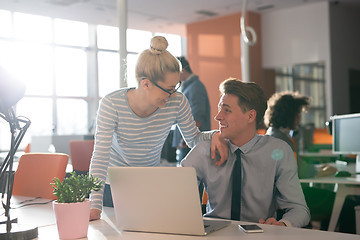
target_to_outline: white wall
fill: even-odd
[[[326,83],[325,87],[327,103],[332,99],[331,92],[330,57],[330,42],[329,38],[330,34],[329,19],[329,7],[328,2],[322,2],[318,3],[308,4],[302,6],[274,11],[262,14],[261,22],[262,28],[262,58],[263,68],[273,68],[303,63],[312,63],[322,61],[325,63],[325,73]],[[332,114],[332,104],[327,104],[327,118]]]
[[[360,9],[347,6],[340,4],[330,4],[331,48],[331,64],[332,86],[333,96],[332,100],[333,110],[333,114],[346,114],[350,113],[350,98],[349,69],[360,70]],[[360,79],[356,80],[360,83]]]

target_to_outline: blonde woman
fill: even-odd
[[[107,95],[101,100],[97,117],[95,139],[95,146],[90,167],[90,173],[106,182],[107,178],[107,167],[112,166],[160,166],[161,150],[172,125],[177,123],[182,133],[188,146],[192,147],[200,141],[209,140],[214,136],[212,151],[213,159],[215,155],[215,149],[219,150],[222,160],[227,159],[228,151],[224,139],[220,138],[218,133],[214,131],[204,132],[199,131],[193,118],[188,101],[185,96],[177,91],[181,84],[179,81],[180,77],[181,66],[176,58],[166,50],[168,43],[164,37],[158,36],[152,38],[149,49],[144,50],[139,56],[136,65],[136,79],[138,84],[136,88],[122,88]],[[108,183],[101,191],[92,193],[90,197],[92,201],[90,220],[95,220],[100,218],[103,205],[112,206],[111,192]]]

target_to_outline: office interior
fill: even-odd
[[[20,146],[16,156],[35,149],[37,144],[46,151],[60,151],[70,154],[68,144],[70,140],[92,139],[98,102],[104,94],[122,87],[135,85],[131,79],[135,75],[129,70],[136,60],[136,54],[147,47],[143,42],[135,46],[131,41],[127,42],[128,82],[120,82],[121,62],[119,55],[124,37],[120,35],[120,43],[109,43],[110,47],[96,45],[101,42],[99,31],[111,30],[112,37],[118,41],[119,37],[114,30],[119,26],[122,18],[116,15],[125,12],[116,10],[116,6],[126,3],[128,8],[127,31],[128,36],[139,34],[147,39],[156,34],[164,35],[177,47],[172,50],[174,55],[185,55],[189,61],[194,72],[198,75],[208,91],[211,109],[212,129],[217,129],[217,122],[212,118],[216,115],[219,96],[218,85],[228,77],[242,78],[240,26],[242,1],[224,1],[223,5],[208,10],[207,15],[192,14],[191,22],[170,22],[164,17],[152,16],[151,11],[158,12],[176,11],[178,6],[172,7],[173,2],[151,1],[152,9],[148,5],[140,6],[143,1],[113,1],[107,4],[100,4],[100,1],[90,1],[91,5],[86,13],[91,15],[85,17],[76,5],[84,7],[80,1],[58,1],[43,3],[35,1],[32,7],[21,5],[22,1],[1,1],[0,6],[1,19],[10,19],[9,29],[0,29],[3,33],[0,37],[1,51],[6,52],[5,56],[12,56],[11,62],[21,62],[26,68],[18,74],[26,84],[28,74],[33,70],[39,78],[37,86],[27,86],[31,93],[26,92],[15,108],[16,113],[29,117],[35,130],[29,129]],[[245,23],[256,31],[257,43],[249,48],[249,72],[251,81],[258,83],[269,97],[275,92],[284,90],[297,91],[312,98],[312,105],[308,112],[302,115],[302,126],[311,126],[310,135],[304,153],[312,152],[318,155],[304,154],[303,160],[310,161],[317,166],[341,160],[341,164],[353,163],[355,157],[351,155],[341,156],[332,154],[332,138],[325,123],[334,115],[360,113],[360,45],[360,32],[357,27],[360,20],[360,4],[356,1],[292,1],[295,3],[276,7],[275,0],[258,7],[250,0]],[[24,33],[30,36],[44,34],[46,41],[36,37],[16,37],[16,16],[20,13],[41,16],[50,22],[49,29],[64,21],[65,34],[78,34],[66,32],[66,26],[73,25],[86,26],[89,38],[83,43],[70,43],[56,39],[55,33],[49,36],[43,33],[44,29],[31,29]],[[55,54],[68,56],[69,51],[80,52],[73,63],[56,66],[57,60],[43,61],[36,65],[28,55],[25,59],[20,59],[22,50],[33,54],[26,47],[44,44]],[[0,124],[0,152],[4,153],[8,150],[9,134],[5,123]],[[171,165],[175,162],[174,155],[175,151],[165,142],[164,151],[164,165]],[[183,1],[181,7],[194,11],[206,6],[206,2]],[[16,54],[16,58],[7,52],[8,45],[22,43],[22,47]],[[8,59],[0,56],[0,64],[10,66]],[[56,11],[56,7],[65,9],[71,6],[75,8],[69,12]],[[69,77],[73,71],[76,75],[62,85],[60,81]],[[72,89],[74,79],[81,79],[81,83]],[[315,221],[312,228],[320,228]],[[102,66],[99,59],[105,59]],[[40,123],[37,119],[47,120]],[[191,8],[192,3],[198,8]],[[100,17],[100,12],[107,17]],[[47,88],[51,93],[42,90]]]

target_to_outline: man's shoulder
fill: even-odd
[[[198,143],[195,147],[193,147],[189,153],[184,159],[181,164],[183,166],[189,166],[196,162],[202,162],[204,159],[207,160],[210,158],[210,153],[211,141],[209,140],[205,140],[207,141],[202,141]]]
[[[207,141],[202,141],[197,144],[194,148],[195,149],[202,152],[203,154],[203,151],[208,150],[210,150],[211,144],[211,140],[205,140]],[[207,151],[208,155],[210,151]]]
[[[196,78],[193,82],[193,84],[197,86],[198,87],[202,88],[202,89],[206,90],[205,86],[201,80],[200,80],[198,76],[196,76]]]
[[[197,144],[196,145],[191,151],[189,155],[190,156],[194,158],[203,158],[210,157],[211,140],[205,140],[207,141],[202,141]]]
[[[275,136],[265,135],[259,135],[259,139],[258,144],[260,147],[267,147],[271,150],[272,149],[280,149],[286,152],[293,152],[291,148],[288,143],[279,138],[273,137]]]
[[[187,87],[184,89],[188,90],[196,88],[201,88],[200,89],[201,90],[206,90],[205,86],[201,81],[197,75],[193,75],[189,80],[186,81],[189,81],[187,84]],[[195,89],[197,90],[199,89],[197,89]]]

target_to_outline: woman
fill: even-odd
[[[185,96],[176,91],[180,86],[179,78],[180,68],[178,60],[166,50],[168,43],[164,37],[158,36],[152,38],[149,49],[145,50],[139,55],[135,69],[138,86],[134,88],[126,88],[118,90],[107,95],[101,100],[97,118],[95,138],[95,145],[90,167],[90,173],[104,181],[107,177],[107,167],[112,166],[159,166],[162,147],[173,124],[178,124],[188,145],[192,147],[199,141],[211,139],[212,135],[216,136],[212,142],[212,157],[215,158],[215,145],[223,159],[227,158],[228,150],[224,140],[215,131],[205,132],[199,131],[192,116],[190,106]],[[112,206],[109,184],[105,184],[105,189],[91,194],[92,203],[90,215],[90,220],[95,220],[100,218],[104,198],[104,206]]]
[[[268,127],[266,134],[279,138],[283,140],[288,143],[294,152],[298,152],[298,147],[294,143],[292,139],[293,137],[293,132],[297,130],[300,124],[301,117],[301,113],[306,111],[310,106],[310,98],[306,96],[302,95],[297,92],[284,91],[284,92],[275,93],[271,96],[268,101],[268,107],[265,113],[264,120],[265,125]]]

